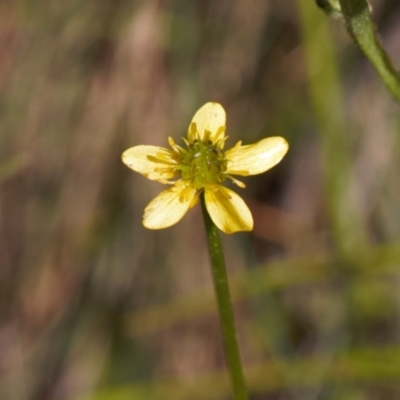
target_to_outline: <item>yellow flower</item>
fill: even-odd
[[[250,211],[240,196],[231,190],[221,185],[227,177],[240,187],[246,187],[243,183],[235,179],[232,175],[248,176],[263,173],[278,163],[288,150],[288,143],[282,137],[270,137],[251,145],[242,146],[241,140],[232,148],[225,151],[224,146],[226,140],[225,131],[226,116],[223,107],[217,103],[207,103],[196,112],[189,127],[187,137],[183,139],[187,147],[186,149],[176,145],[172,138],[167,138],[171,149],[147,145],[134,146],[122,153],[122,160],[128,167],[150,179],[172,186],[152,200],[145,209],[143,220],[144,226],[150,229],[160,229],[169,227],[176,223],[198,202],[200,194],[204,192],[206,207],[211,218],[218,228],[228,234],[240,231],[250,231],[253,227],[253,219]]]

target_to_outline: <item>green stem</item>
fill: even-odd
[[[218,229],[211,219],[205,206],[204,194],[201,194],[201,200],[202,208],[211,263],[214,287],[216,295],[225,351],[228,366],[235,400],[248,400],[247,390],[242,368],[234,321],[234,317],[230,294],[229,286],[221,240]]]
[[[400,102],[400,77],[393,65],[391,60],[382,46],[378,37],[375,26],[372,20],[370,9],[366,0],[339,0],[345,21],[349,32],[355,41],[374,67],[387,89],[398,102]]]

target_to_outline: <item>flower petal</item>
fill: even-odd
[[[195,114],[188,129],[188,140],[191,144],[195,139],[206,140],[210,140],[214,143],[224,138],[225,130],[226,116],[224,108],[218,103],[210,102],[203,105]]]
[[[196,190],[191,187],[186,187],[182,185],[176,185],[162,192],[148,204],[145,210],[143,218],[143,225],[149,229],[161,229],[169,227],[178,222],[185,215],[189,208],[193,206],[196,201]]]
[[[228,161],[226,174],[248,175],[254,175],[262,173],[273,167],[281,160],[288,150],[288,143],[283,137],[270,137],[251,145],[241,146],[236,146],[226,151],[225,154]]]
[[[229,234],[239,231],[251,231],[253,228],[253,219],[250,211],[241,197],[234,192],[220,185],[210,189],[205,188],[205,198],[206,206],[211,218],[217,227],[222,231]]]
[[[164,183],[176,175],[175,170],[176,161],[173,159],[174,153],[167,149],[161,147],[146,145],[141,145],[130,148],[122,154],[122,160],[127,166],[135,171],[140,173],[149,179],[159,181]]]

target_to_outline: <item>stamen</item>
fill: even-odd
[[[228,178],[235,184],[241,188],[245,188],[247,186],[244,183],[229,175],[227,175],[227,179]]]
[[[172,138],[170,137],[168,137],[168,142],[169,144],[175,152],[176,153],[180,154],[181,151],[184,150],[183,148],[176,144]]]
[[[189,133],[188,138],[193,141],[196,138],[197,134],[197,124],[194,122],[192,122],[189,129]]]
[[[220,126],[217,131],[214,138],[214,142],[219,142],[220,140],[224,140],[224,138],[223,138],[226,128],[226,126]]]
[[[205,130],[204,132],[204,136],[203,140],[206,141],[210,142],[210,144],[212,144],[211,139],[210,141],[211,133],[209,130]]]
[[[249,171],[245,170],[236,170],[232,169],[232,170],[228,168],[228,173],[232,173],[236,175],[247,176],[249,176]]]
[[[154,158],[156,159],[151,161],[156,161],[168,164],[168,165],[172,165],[177,164],[177,162],[173,157],[172,159],[171,154],[165,153],[161,151],[160,150]],[[151,156],[149,156],[149,159],[153,157]]]
[[[242,142],[240,139],[231,150],[238,149],[240,146],[241,148]]]

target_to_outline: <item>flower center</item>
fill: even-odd
[[[195,189],[199,190],[209,185],[222,183],[226,177],[225,172],[227,168],[227,162],[224,151],[216,145],[210,140],[197,140],[197,139],[190,143],[187,150],[181,154],[180,163],[181,174],[183,180],[192,180]]]

